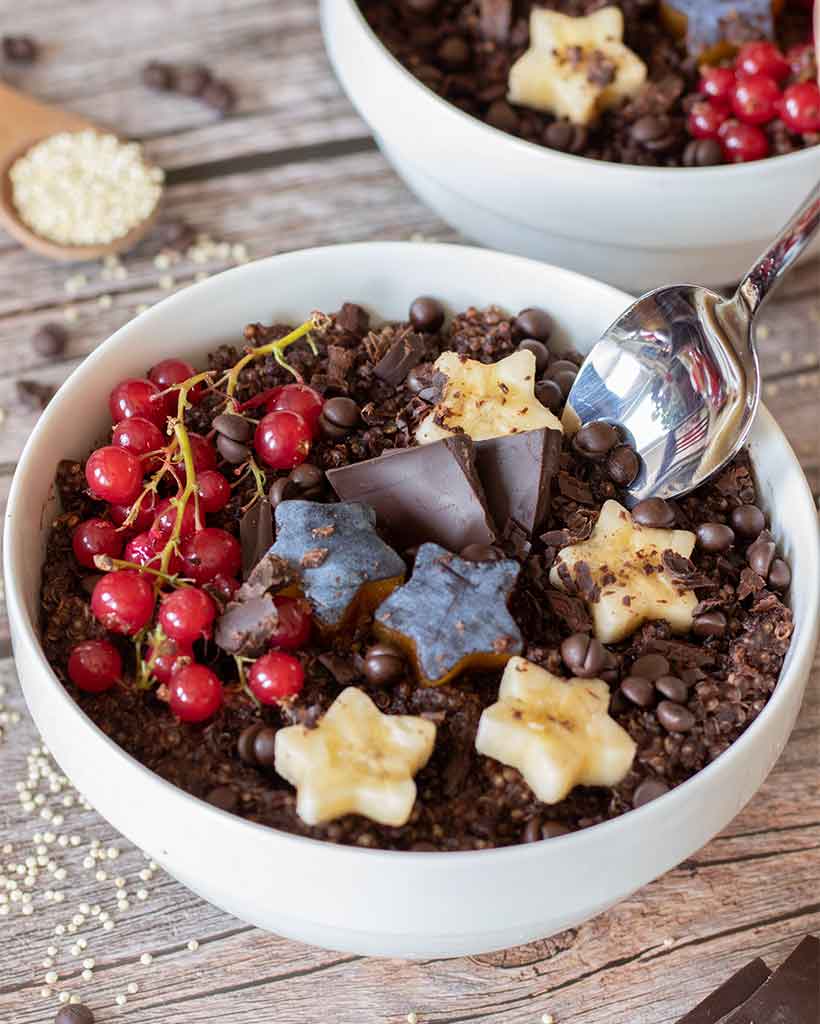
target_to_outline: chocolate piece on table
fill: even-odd
[[[477,562],[465,560],[432,543],[425,543],[418,551],[411,580],[395,591],[378,609],[375,616],[375,631],[379,638],[397,646],[409,657],[423,685],[440,685],[467,668],[492,670],[501,667],[513,656],[521,652],[523,645],[521,634],[506,605],[519,573],[518,563],[511,559]]]
[[[397,338],[374,367],[374,375],[386,383],[397,388],[406,378],[409,372],[416,366],[424,360],[425,346],[423,339],[417,334],[413,332],[407,332],[401,337]]]
[[[367,505],[356,502],[325,504],[299,500],[285,500],[276,507],[276,540],[268,553],[286,561],[301,577],[298,591],[311,603],[318,628],[325,631],[337,631],[370,614],[404,580],[405,564],[401,557],[381,539],[376,531],[376,512]],[[285,594],[296,593],[295,588],[287,588]],[[314,554],[320,549],[322,554],[321,560]]]
[[[771,972],[760,958],[756,958],[738,971],[681,1019],[677,1024],[716,1024],[727,1014],[738,1007],[757,991],[770,976]]]
[[[471,544],[493,544],[496,534],[479,478],[473,465],[473,442],[465,435],[456,435],[423,446],[395,450],[377,458],[326,471],[328,479],[341,500],[361,501],[374,508],[379,523],[402,549],[427,541],[433,541],[451,550],[459,550]]]
[[[251,572],[271,546],[273,539],[273,518],[271,504],[268,499],[260,499],[245,513],[240,522],[240,537],[242,552],[242,567],[243,577],[247,578]]]
[[[820,938],[807,936],[777,970],[741,1005],[722,1020],[720,1024],[815,1024],[820,1018]]]
[[[501,528],[509,520],[516,522],[530,537],[544,521],[549,511],[551,482],[559,467],[562,436],[560,432],[545,427],[536,430],[490,438],[476,443],[475,466],[481,481],[489,510],[496,524]]]

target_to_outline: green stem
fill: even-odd
[[[246,353],[226,374],[219,383],[225,383],[228,397],[231,402],[237,387],[241,371],[251,362],[255,359],[267,355],[272,355],[277,363],[298,379],[302,378],[284,358],[283,353],[286,348],[321,325],[318,318],[313,317],[282,338],[264,345],[249,349]],[[316,354],[316,346],[312,339],[308,337],[308,343],[312,352]]]

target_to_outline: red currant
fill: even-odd
[[[759,74],[749,77],[740,78],[734,88],[732,98],[732,109],[736,116],[742,121],[748,124],[765,124],[772,120],[777,114],[781,96],[780,90],[775,80],[767,75]]]
[[[202,664],[192,663],[180,668],[174,672],[169,685],[169,708],[180,720],[190,723],[198,723],[211,718],[220,708],[223,700],[222,685],[215,673]]]
[[[155,423],[142,417],[134,417],[123,420],[113,428],[112,441],[113,445],[124,449],[139,457],[158,452],[165,446],[166,439]],[[147,468],[152,470],[157,468],[161,458],[155,455],[147,464]]]
[[[197,490],[200,510],[204,514],[208,514],[218,512],[226,506],[231,496],[231,487],[225,476],[216,470],[205,470],[197,473]]]
[[[304,671],[300,661],[291,655],[273,650],[259,658],[252,667],[248,675],[248,685],[253,693],[261,703],[269,705],[274,704],[283,699],[294,696],[302,689],[304,682]]]
[[[236,538],[226,531],[218,528],[204,528],[185,539],[181,547],[185,575],[200,584],[208,582],[218,575],[233,577],[240,571],[242,560],[242,553],[240,545]]]
[[[129,529],[140,531],[149,529],[155,519],[159,501],[156,492],[150,490],[141,501],[136,517],[129,525]],[[117,526],[122,527],[131,512],[132,505],[110,505],[109,512],[110,518]]]
[[[759,127],[734,120],[724,122],[720,130],[720,136],[726,160],[735,163],[752,161],[764,158],[769,155],[769,143],[766,135]]]
[[[196,433],[189,432],[189,436],[195,472],[198,474],[207,470],[211,470],[216,469],[217,459],[215,448],[207,439]]]
[[[260,422],[255,433],[254,446],[261,460],[269,467],[275,469],[292,469],[304,462],[310,450],[312,432],[307,422],[300,414],[287,410],[279,410],[268,413]]]
[[[100,693],[110,689],[122,674],[122,661],[119,653],[112,643],[106,640],[89,640],[78,643],[71,650],[68,661],[68,674],[72,682],[81,690],[92,693]]]
[[[125,560],[141,566],[147,566],[157,558],[157,553],[149,532],[145,531],[140,533],[131,539],[126,545],[124,555]]]
[[[322,396],[315,390],[303,384],[294,383],[282,386],[267,405],[267,411],[287,410],[300,414],[314,433],[317,427],[323,404]]]
[[[80,523],[75,529],[72,536],[72,546],[75,557],[79,564],[87,568],[95,568],[94,557],[98,555],[107,555],[114,558],[119,557],[123,549],[124,537],[113,524],[105,520],[97,518],[93,518]]]
[[[193,660],[193,652],[191,647],[164,636],[157,650],[149,643],[146,653],[146,658],[151,664],[151,674],[161,683],[167,685],[174,673]]]
[[[781,118],[791,132],[799,134],[806,133],[820,132],[820,88],[813,82],[802,82],[790,86],[784,91],[780,111]]]
[[[171,499],[165,498],[160,500],[157,506],[157,512],[150,530],[151,537],[155,546],[159,548],[169,539],[173,531],[177,520],[178,510],[176,506],[171,504]],[[196,513],[194,501],[189,500],[186,504],[182,519],[179,536],[183,538],[192,535],[196,528]]]
[[[213,622],[216,616],[216,608],[212,599],[202,590],[190,586],[175,591],[165,598],[159,611],[159,621],[166,635],[185,644],[191,644],[201,638],[209,639]]]
[[[687,125],[688,131],[694,138],[703,139],[714,139],[718,137],[718,130],[728,116],[728,111],[709,102],[704,101],[693,104],[689,115]]]
[[[232,600],[240,584],[238,580],[234,578],[229,578],[221,575],[217,575],[208,582],[206,589],[222,601],[226,603]]]
[[[163,401],[159,397],[159,388],[149,379],[130,378],[119,383],[111,392],[109,398],[109,409],[113,423],[118,423],[122,420],[133,417],[140,417],[148,419],[159,425],[164,424],[165,414]]]
[[[91,608],[96,618],[110,631],[127,635],[134,635],[148,623],[152,617],[155,599],[154,590],[148,579],[136,570],[125,569],[112,572],[102,577],[96,585],[92,595]]]
[[[310,638],[312,623],[311,611],[308,603],[303,599],[280,596],[275,596],[274,601],[278,615],[278,623],[276,629],[270,638],[270,645],[277,648],[296,649],[303,647]]]
[[[85,471],[86,479],[92,494],[96,497],[114,504],[129,504],[137,498],[141,490],[143,473],[140,460],[130,452],[112,445],[103,447],[91,453],[87,461]]]
[[[176,416],[178,409],[178,389],[170,390],[175,385],[180,384],[196,374],[194,367],[186,361],[176,358],[169,358],[154,365],[148,372],[148,378],[163,392],[168,392],[162,396],[166,416]],[[197,405],[204,395],[204,387],[201,382],[188,392],[188,401],[193,405]]]
[[[728,108],[731,104],[731,97],[736,79],[734,70],[724,67],[703,67],[699,90],[715,104]]]
[[[755,41],[747,43],[741,48],[736,57],[735,64],[738,76],[749,77],[762,74],[770,77],[777,82],[781,81],[787,77],[790,69],[787,61],[776,45],[768,41]]]

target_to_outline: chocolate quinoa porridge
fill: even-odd
[[[606,161],[648,166],[706,166],[786,154],[820,142],[820,93],[811,34],[811,0],[674,0],[451,0],[357,0],[365,18],[389,51],[423,84],[470,115],[514,136],[556,150]]]
[[[723,753],[762,711],[776,685],[793,630],[785,600],[791,576],[768,533],[747,454],[742,454],[712,482],[677,502],[649,499],[626,513],[622,490],[638,473],[638,457],[611,424],[591,423],[570,439],[557,420],[581,357],[551,349],[552,318],[534,307],[511,316],[496,307],[470,308],[445,321],[442,304],[426,296],[413,302],[408,321],[371,327],[369,312],[352,302],[301,327],[249,325],[242,347],[221,346],[208,357],[208,377],[175,358],[151,367],[146,380],[120,382],[110,396],[114,434],[84,462],[62,461],[56,477],[63,510],[53,523],[42,578],[41,637],[53,669],[85,713],[124,750],[168,781],[215,806],[272,827],[337,843],[417,851],[481,849],[546,839],[611,819],[668,792]]]

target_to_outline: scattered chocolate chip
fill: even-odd
[[[291,497],[308,500],[314,500],[320,496],[324,488],[325,477],[322,471],[317,467],[309,463],[303,463],[292,470],[287,479],[292,492]]]
[[[665,675],[656,680],[654,685],[658,692],[671,701],[684,704],[688,696],[688,688],[685,682],[681,679],[672,675]]]
[[[470,64],[471,52],[469,45],[463,38],[456,36],[449,36],[444,38],[436,53],[437,60],[448,70],[462,70]]]
[[[764,534],[748,547],[746,555],[749,567],[765,580],[768,576],[775,556],[776,548],[774,541]]]
[[[657,779],[646,779],[638,785],[633,795],[633,808],[637,809],[647,803],[669,792],[669,788],[667,784]]]
[[[726,617],[724,613],[718,610],[710,610],[694,617],[692,627],[692,631],[695,636],[700,639],[704,639],[708,637],[722,637],[726,632],[728,625]]]
[[[573,445],[576,451],[582,456],[595,459],[604,457],[619,441],[620,437],[616,429],[610,424],[604,421],[594,421],[584,425],[578,430],[573,439]]]
[[[561,822],[555,821],[547,821],[542,824],[541,833],[543,839],[556,838],[570,833],[571,829],[566,825]]]
[[[151,61],[144,65],[142,72],[142,81],[148,88],[160,91],[169,91],[173,89],[175,84],[175,76],[174,69],[167,64],[157,61]]]
[[[654,681],[662,676],[670,674],[670,665],[668,660],[660,654],[651,653],[638,658],[633,664],[630,673]]]
[[[532,352],[535,357],[536,363],[536,372],[538,376],[542,375],[546,369],[550,359],[550,352],[546,345],[542,342],[533,338],[528,338],[521,341],[518,346],[518,350],[524,350]]]
[[[276,731],[272,728],[264,726],[254,738],[253,747],[253,754],[257,765],[261,767],[273,767],[275,762],[275,743]]]
[[[2,45],[4,57],[10,62],[25,63],[32,63],[37,59],[39,52],[38,46],[33,37],[24,35],[17,36],[7,35],[2,38]]]
[[[415,14],[422,15],[431,14],[439,4],[439,0],[403,0],[403,4],[407,9]]]
[[[370,684],[377,686],[388,685],[397,681],[405,675],[406,669],[405,662],[400,650],[391,644],[379,643],[372,646],[366,651],[364,663],[364,674]]]
[[[629,675],[620,683],[620,690],[632,703],[644,708],[651,707],[655,701],[655,689],[653,683],[645,677],[634,675]]]
[[[221,80],[214,80],[207,85],[201,94],[201,98],[206,104],[224,115],[232,111],[236,105],[236,95],[231,85]]]
[[[765,516],[759,508],[753,505],[742,505],[733,509],[731,516],[731,524],[734,531],[742,537],[748,539],[756,538],[765,527]]]
[[[257,723],[247,727],[241,732],[237,742],[237,751],[240,758],[243,762],[249,765],[256,765],[256,760],[253,748],[256,737],[264,727],[261,723]]]
[[[635,522],[645,527],[669,529],[675,524],[675,512],[672,506],[662,498],[647,498],[638,503],[632,510],[632,517]]]
[[[789,566],[783,559],[775,558],[770,565],[768,576],[768,582],[774,589],[782,591],[789,587],[791,580],[791,571]]]
[[[414,300],[410,307],[409,318],[414,328],[420,332],[429,334],[437,332],[443,325],[445,314],[444,306],[437,299],[427,296],[421,296]]]
[[[486,115],[487,122],[492,126],[500,130],[513,134],[517,133],[519,126],[519,117],[517,113],[505,99],[500,99],[493,102],[488,109]]]
[[[549,341],[553,330],[553,319],[547,311],[534,307],[530,307],[519,312],[513,323],[513,328],[518,337],[536,340],[545,343]]]
[[[237,809],[239,802],[238,794],[232,786],[222,785],[211,790],[206,797],[206,801],[212,805],[224,811],[233,812]]]
[[[332,439],[340,439],[344,437],[358,424],[360,417],[360,411],[358,406],[352,399],[345,397],[330,398],[324,405],[319,420],[319,424],[324,434]]]
[[[47,406],[54,394],[55,388],[36,381],[25,379],[20,379],[15,382],[15,394],[17,402],[22,408],[32,411],[41,411]]]
[[[244,443],[249,440],[253,432],[253,426],[248,420],[239,415],[231,413],[225,413],[215,416],[212,422],[212,427],[220,434],[236,442]]]
[[[291,482],[289,476],[285,476],[276,479],[269,489],[269,500],[272,508],[275,509],[283,500],[290,500],[294,498],[296,494],[296,489]]]
[[[683,165],[687,167],[696,167],[717,166],[724,162],[723,148],[716,139],[694,139],[687,144],[684,150],[682,158]]]
[[[206,89],[212,81],[212,75],[209,69],[201,65],[194,65],[177,70],[175,89],[180,93],[190,97],[201,97]]]
[[[344,687],[352,684],[362,676],[353,658],[332,651],[321,654],[317,660],[332,676],[337,685]]]
[[[580,125],[575,125],[565,120],[556,120],[547,125],[543,132],[542,139],[544,145],[555,150],[575,154],[581,153],[587,143],[589,134],[587,127]]]
[[[31,341],[32,347],[36,353],[44,357],[56,357],[62,355],[67,345],[68,335],[66,331],[61,325],[54,323],[48,323],[41,326],[33,335]]]
[[[661,140],[667,137],[671,127],[669,118],[664,115],[647,115],[636,120],[631,127],[631,136],[637,142],[650,148]]]
[[[494,546],[478,543],[474,543],[466,546],[460,551],[459,556],[468,561],[496,561],[505,557],[502,551]]]
[[[710,553],[719,553],[727,550],[733,545],[735,537],[734,532],[730,527],[720,523],[710,522],[699,525],[696,532],[698,542],[701,548]]]
[[[606,471],[612,481],[619,486],[626,487],[634,481],[640,471],[640,458],[633,448],[627,445],[617,445],[609,452],[606,462]]]
[[[683,733],[690,731],[695,723],[695,717],[687,708],[680,704],[669,700],[663,700],[656,709],[656,715],[661,725],[670,732]]]
[[[251,456],[251,451],[249,447],[234,440],[221,433],[216,436],[216,448],[224,460],[233,465],[238,465],[246,461]]]
[[[606,657],[606,652],[602,644],[595,638],[583,633],[576,633],[564,639],[561,645],[561,656],[569,671],[575,676],[581,678],[596,678],[605,665]]]
[[[556,381],[550,380],[544,380],[536,383],[534,391],[536,399],[543,405],[554,413],[558,412],[564,404],[564,393],[561,387]],[[573,373],[572,381],[575,375]]]
[[[566,359],[560,359],[553,362],[549,367],[545,375],[546,379],[555,382],[560,389],[563,398],[566,398],[570,391],[577,375],[578,368],[576,364]]]

